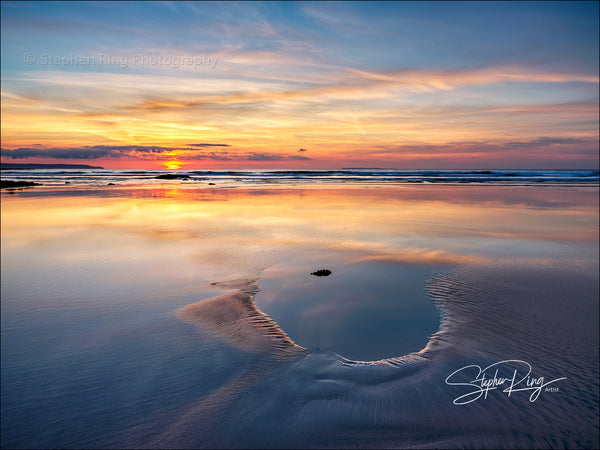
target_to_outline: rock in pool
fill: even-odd
[[[327,269],[321,269],[311,273],[311,275],[314,275],[320,277],[324,276],[328,276],[332,274],[332,271],[331,271]]]

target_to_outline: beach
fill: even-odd
[[[597,172],[595,182],[531,181],[482,180],[405,183],[379,179],[320,181],[301,179],[247,181],[256,175],[218,174],[220,181],[179,179],[125,182],[126,175],[112,174],[90,180],[73,176],[48,185],[2,191],[2,448],[597,448],[599,444],[598,203]]]
[[[8,0],[0,2],[2,107],[0,163],[0,449],[557,449],[600,449],[600,329],[599,2],[377,2],[355,1],[327,2],[49,2]]]

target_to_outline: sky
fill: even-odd
[[[1,160],[5,163],[54,163],[99,165],[108,168],[269,168],[330,169],[350,167],[374,167],[404,169],[598,169],[599,135],[599,2],[187,2],[1,2]]]

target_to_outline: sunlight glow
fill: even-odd
[[[175,161],[169,161],[164,163],[167,169],[171,170],[175,170],[180,169],[183,164],[182,162],[174,160]]]

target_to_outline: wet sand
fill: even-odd
[[[272,324],[265,329],[259,321],[252,332],[244,331],[244,349],[263,353],[256,366],[262,369],[259,377],[243,376],[231,383],[237,387],[235,396],[211,398],[211,408],[220,403],[222,419],[205,429],[203,425],[207,406],[196,408],[150,444],[157,447],[189,446],[214,447],[252,447],[261,445],[271,447],[460,448],[594,448],[598,442],[598,282],[594,268],[574,263],[569,268],[548,264],[511,264],[491,266],[465,266],[432,279],[429,288],[432,300],[438,304],[443,320],[440,330],[432,336],[426,348],[418,352],[378,361],[364,362],[352,361],[330,352],[306,354],[285,362],[279,361],[280,347],[262,345],[265,339],[280,339],[293,346],[283,331]],[[231,302],[251,303],[251,311],[256,311],[249,294],[233,292],[205,300],[180,310],[181,316],[236,346],[240,341],[239,328],[231,328],[247,317],[246,308],[236,308],[239,314],[232,313]],[[473,382],[485,370],[489,379],[503,376],[509,379],[485,392],[482,383]],[[268,347],[275,365],[265,369],[265,351]],[[511,385],[514,392],[504,392]]]
[[[206,192],[167,190],[29,190],[2,197],[2,446],[9,448],[359,448],[594,448],[598,446],[598,189],[447,186],[415,187],[247,189]],[[328,278],[310,275],[322,267],[333,270]],[[490,389],[484,394],[481,377]]]

